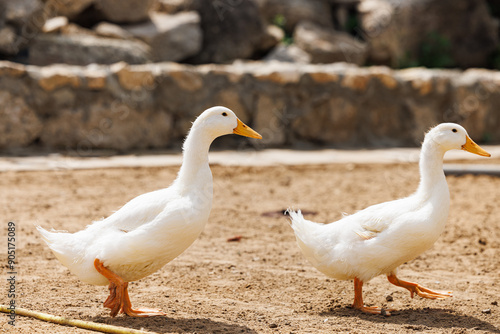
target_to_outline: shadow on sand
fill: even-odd
[[[354,317],[375,323],[390,323],[399,325],[410,330],[424,331],[426,327],[446,329],[457,328],[481,330],[500,334],[500,328],[496,327],[490,323],[469,315],[459,314],[455,311],[450,309],[430,308],[403,310],[395,311],[392,316],[388,317],[366,314],[348,307],[320,313],[321,316],[346,317]],[[491,315],[493,320],[494,315]]]
[[[194,318],[178,319],[160,316],[147,318],[136,318],[120,315],[114,318],[100,316],[92,317],[85,319],[90,321],[140,330],[161,333],[192,333],[194,332],[202,334],[217,333],[248,333],[257,334],[257,332],[245,326],[221,322],[215,321],[205,318]]]

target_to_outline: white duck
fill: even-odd
[[[37,225],[38,230],[59,261],[84,282],[96,285],[109,285],[110,294],[103,306],[110,308],[113,317],[119,312],[132,316],[143,317],[166,314],[157,309],[132,309],[127,290],[128,282],[135,281],[154,273],[179,255],[190,246],[201,233],[208,219],[211,210],[213,181],[208,161],[208,151],[213,140],[220,136],[233,133],[254,138],[262,138],[259,134],[240,121],[232,111],[224,107],[213,107],[205,111],[195,120],[183,146],[183,162],[177,177],[170,187],[141,195],[128,202],[120,209],[106,219],[92,223],[83,230],[73,234],[54,231],[50,233]]]
[[[320,224],[304,219],[301,212],[289,211],[292,226],[300,249],[313,266],[329,277],[344,280],[354,279],[354,302],[352,307],[367,313],[390,315],[391,310],[364,306],[362,296],[363,283],[384,273],[392,284],[408,289],[412,298],[415,293],[424,298],[441,299],[452,296],[451,292],[436,292],[423,287],[418,284],[400,280],[396,275],[397,266],[415,258],[434,244],[443,230],[448,216],[450,199],[448,187],[443,171],[443,158],[446,151],[453,149],[462,149],[483,156],[491,156],[471,140],[462,126],[451,123],[443,123],[430,130],[425,136],[420,155],[420,183],[416,192],[408,197],[371,206],[354,214],[345,217],[338,221],[328,224]]]

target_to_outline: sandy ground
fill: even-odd
[[[34,229],[33,224],[76,232],[93,220],[105,217],[135,196],[170,184],[178,171],[177,166],[59,171],[0,172],[1,216],[3,227],[10,221],[16,222],[17,280],[17,306],[63,316],[161,333],[415,333],[500,333],[500,209],[500,178],[489,176],[448,176],[451,201],[450,217],[445,231],[433,248],[400,268],[400,278],[415,281],[432,289],[454,291],[454,298],[438,301],[410,297],[408,292],[389,284],[385,277],[377,277],[364,286],[365,304],[400,309],[396,315],[389,317],[362,314],[349,308],[353,298],[353,282],[329,279],[306,262],[295,243],[293,232],[280,212],[290,206],[310,212],[308,218],[322,223],[338,219],[342,212],[352,213],[369,205],[409,195],[418,185],[418,166],[413,163],[398,164],[352,164],[258,167],[212,166],[214,177],[214,203],[209,222],[200,238],[184,253],[158,272],[140,281],[131,283],[129,289],[133,305],[162,308],[168,316],[145,319],[133,318],[121,315],[111,319],[102,304],[108,293],[107,288],[83,284],[58,262]],[[18,316],[15,328],[7,324],[7,317],[2,314],[0,331],[16,333],[92,333],[85,330],[56,325]],[[6,227],[1,230],[3,285],[7,269]],[[242,236],[241,241],[227,242],[233,236]],[[8,302],[7,294],[3,288],[2,303]]]

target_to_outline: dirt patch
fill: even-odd
[[[400,309],[396,315],[389,317],[362,314],[349,308],[353,300],[353,282],[329,279],[307,263],[295,243],[293,232],[279,211],[291,207],[309,211],[308,218],[322,223],[339,219],[342,212],[352,213],[369,205],[408,195],[416,189],[419,180],[417,164],[371,165],[343,165],[266,167],[212,167],[214,178],[214,203],[209,222],[200,238],[184,253],[158,272],[140,281],[131,283],[129,289],[133,305],[162,308],[169,316],[146,319],[131,318],[122,315],[112,319],[102,305],[107,296],[108,289],[82,283],[57,261],[34,229],[33,224],[76,232],[92,221],[108,215],[136,195],[171,184],[179,167],[37,172],[6,172],[0,174],[2,225],[14,220],[17,227],[17,306],[68,317],[164,333],[378,333],[382,332],[471,333],[500,333],[500,209],[500,178],[485,176],[451,176],[447,178],[451,195],[450,217],[445,231],[433,248],[400,268],[399,278],[416,281],[432,289],[454,291],[454,298],[436,301],[410,297],[407,291],[393,286],[383,277],[377,277],[364,286],[364,296],[366,304]],[[84,330],[60,326],[18,316],[15,329],[18,333],[92,333]],[[2,325],[3,331],[14,332],[6,320]],[[0,257],[3,268],[7,268],[6,251]],[[0,237],[5,241],[7,230],[3,228]],[[5,292],[2,301],[8,300]]]

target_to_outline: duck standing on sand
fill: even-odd
[[[438,292],[425,288],[418,284],[401,280],[396,275],[397,267],[415,258],[433,245],[443,230],[449,213],[450,197],[448,187],[443,170],[443,158],[446,151],[453,149],[462,149],[483,156],[491,156],[472,141],[463,127],[452,123],[443,123],[431,129],[425,136],[420,155],[420,183],[416,192],[408,197],[371,206],[354,214],[345,217],[338,221],[328,224],[320,224],[304,219],[301,212],[288,211],[299,248],[313,266],[326,275],[335,279],[354,280],[354,302],[352,307],[366,313],[390,315],[391,310],[384,310],[380,308],[364,306],[362,295],[362,284],[379,275],[386,274],[390,283],[409,290],[412,297],[416,294],[424,298],[433,299],[443,299],[452,296],[451,292]]]
[[[128,293],[128,282],[139,280],[157,271],[184,251],[198,238],[208,220],[212,205],[213,185],[212,176],[208,161],[208,151],[213,140],[220,136],[232,133],[253,138],[262,138],[259,134],[240,121],[230,109],[223,107],[214,107],[204,111],[194,122],[183,146],[183,162],[177,177],[170,187],[143,194],[131,200],[108,218],[93,223],[77,233],[51,232],[36,226],[42,237],[60,262],[81,280],[87,283],[97,285],[109,285],[110,294],[103,306],[110,308],[112,318],[120,312],[130,316],[145,317],[166,314],[159,310],[146,308],[132,309]]]

